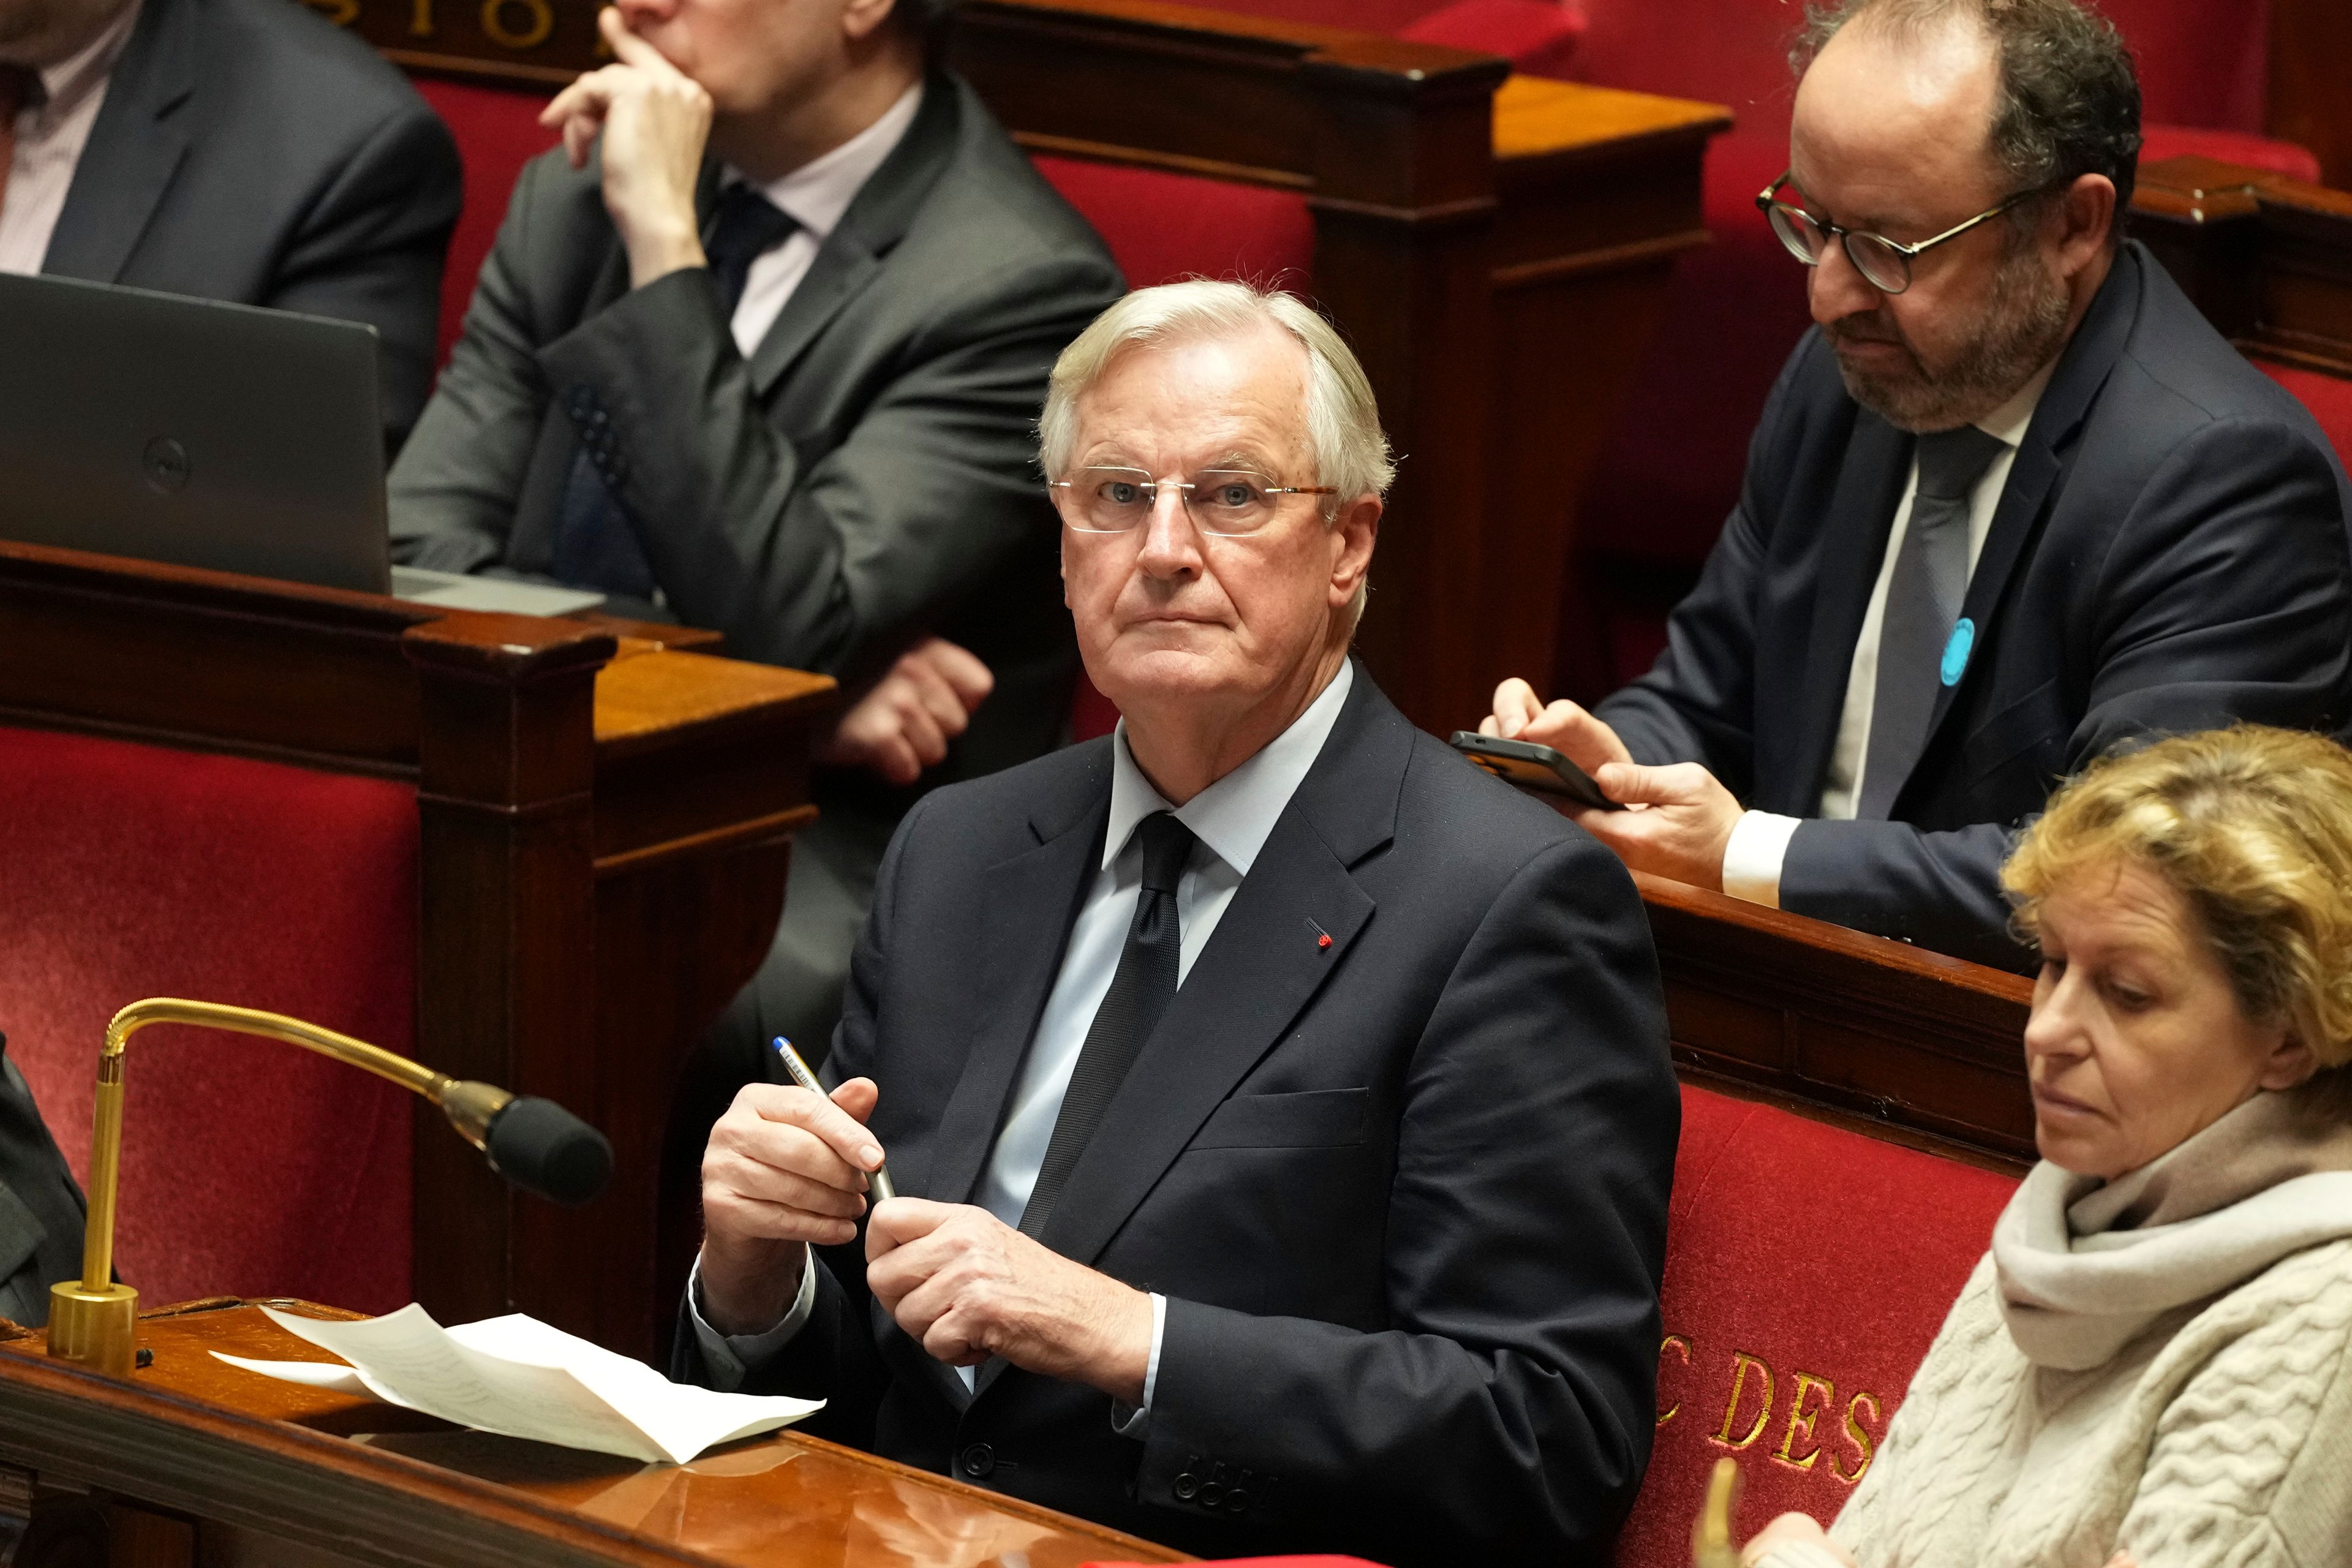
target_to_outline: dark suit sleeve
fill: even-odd
[[[2195,731],[2244,721],[2325,730],[2339,726],[2352,626],[2352,574],[2336,469],[2306,435],[2274,420],[2237,419],[2207,425],[2157,469],[2096,563],[2088,706],[2067,741],[2070,773],[2121,743],[2157,734]],[[1902,936],[1940,952],[2015,968],[2029,956],[2004,934],[2009,910],[1998,873],[2021,820],[1934,833],[1896,822],[1808,821],[1795,831],[1782,866],[1780,906],[1845,925]]]
[[[1391,1326],[1379,1332],[1171,1300],[1137,1496],[1165,1507],[1222,1464],[1222,1485],[1255,1470],[1276,1521],[1313,1521],[1331,1549],[1378,1552],[1388,1560],[1550,1562],[1595,1560],[1634,1496],[1652,1444],[1665,1219],[1679,1119],[1654,955],[1631,879],[1603,849],[1580,835],[1537,855],[1505,889],[1452,973],[1407,1072],[1395,1173],[1386,1213],[1363,1216],[1386,1231]]]
[[[863,1280],[864,1235],[844,1247],[814,1249],[818,1285],[810,1320],[771,1363],[750,1369],[740,1392],[825,1399],[827,1408],[803,1425],[803,1431],[864,1448],[873,1448],[875,1417],[889,1377],[877,1350],[870,1322],[871,1299]],[[830,1086],[872,1072],[877,1011],[885,990],[887,952],[904,862],[904,847],[934,796],[919,801],[893,839],[877,873],[875,901],[854,951],[842,1014],[821,1074]],[[677,1381],[709,1384],[710,1375],[682,1301],[674,1342],[671,1375]]]
[[[364,322],[379,331],[383,412],[388,451],[396,450],[416,422],[433,381],[446,251],[462,202],[461,173],[454,141],[439,117],[412,94],[407,107],[385,120],[362,144],[303,218],[275,269],[263,306]]]
[[[1763,582],[1766,543],[1799,436],[1797,401],[1791,390],[1810,354],[1822,353],[1816,335],[1809,335],[1782,367],[1751,440],[1740,496],[1702,571],[1699,582],[1669,617],[1667,646],[1650,670],[1595,707],[1594,713],[1614,729],[1636,761],[1651,765],[1696,761],[1735,794],[1744,798],[1752,787],[1755,750],[1753,683],[1759,595]]]
[[[635,289],[541,352],[545,378],[559,401],[585,386],[608,414],[626,502],[669,606],[687,623],[722,630],[731,656],[859,678],[887,665],[917,628],[933,627],[1004,558],[1054,522],[1034,469],[1034,426],[1055,356],[1119,290],[1111,268],[1093,258],[1023,261],[964,284],[910,344],[839,446],[810,463],[769,422],[702,270],[684,270]]]

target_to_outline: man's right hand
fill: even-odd
[[[713,110],[709,93],[632,31],[618,9],[607,5],[598,12],[598,31],[618,62],[583,75],[551,101],[539,119],[543,127],[561,130],[569,160],[574,169],[584,167],[591,147],[602,137],[604,202],[629,258],[632,288],[643,286],[674,270],[706,265],[694,203]]]
[[[808,1244],[840,1245],[853,1240],[866,1205],[867,1173],[881,1167],[885,1153],[865,1125],[879,1096],[873,1080],[857,1077],[835,1089],[829,1099],[794,1086],[755,1084],[744,1088],[713,1130],[701,1167],[705,1233],[700,1259],[703,1316],[714,1330],[728,1335],[758,1333],[772,1327],[790,1311],[808,1261]]]
[[[1479,723],[1481,735],[1549,746],[1561,752],[1590,774],[1610,763],[1632,763],[1633,759],[1612,728],[1574,702],[1560,699],[1545,706],[1527,680],[1515,678],[1505,680],[1496,690],[1492,712]]]

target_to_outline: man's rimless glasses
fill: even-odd
[[[1338,494],[1334,486],[1279,486],[1265,474],[1240,468],[1202,469],[1185,481],[1156,480],[1144,470],[1122,467],[1091,467],[1075,470],[1069,479],[1047,484],[1066,524],[1079,532],[1129,532],[1150,520],[1161,489],[1175,489],[1194,525],[1204,533],[1231,536],[1255,533],[1275,519],[1284,496]]]

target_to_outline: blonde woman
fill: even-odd
[[[2352,1564],[2352,1378],[2344,1373],[2352,1313],[2352,753],[2317,736],[2247,726],[2168,740],[2095,767],[2061,791],[2007,861],[2002,879],[2043,959],[2025,1040],[2040,1152],[1909,1388],[1882,1458],[1828,1531],[1802,1515],[1784,1515],[1748,1542],[1743,1562],[1769,1568],[2075,1568]]]

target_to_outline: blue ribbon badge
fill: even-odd
[[[1963,617],[1954,626],[1943,652],[1939,672],[1941,683],[1946,687],[1955,686],[1965,671],[1973,646],[1975,628],[1971,619]]]

